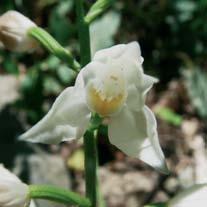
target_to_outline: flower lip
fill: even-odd
[[[90,100],[87,102],[90,102],[90,106],[92,106],[92,110],[93,110],[103,117],[106,117],[113,114],[117,112],[120,107],[121,106],[122,106],[125,99],[124,94],[120,94],[116,96],[112,97],[108,97],[104,98],[100,92],[96,90],[92,85],[89,90],[88,100]]]
[[[97,72],[97,76],[93,79],[88,82],[86,88],[86,94],[88,106],[91,110],[97,112],[100,116],[105,117],[107,117],[116,114],[122,107],[125,102],[127,96],[126,83],[123,72],[123,70],[119,68],[114,68],[110,69],[105,69],[105,71],[101,71]]]

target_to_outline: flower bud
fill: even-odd
[[[0,206],[3,207],[22,207],[26,206],[29,202],[29,196],[28,198],[29,192],[29,188],[26,184],[22,183],[20,179],[3,167],[3,165],[0,165]]]
[[[7,49],[14,51],[21,52],[22,52],[33,49],[37,46],[37,42],[33,39],[27,34],[29,28],[36,27],[36,24],[26,17],[19,13],[15,11],[8,11],[0,17],[0,44]]]

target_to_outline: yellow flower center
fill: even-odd
[[[118,111],[122,106],[126,98],[125,79],[124,81],[123,73],[117,73],[117,71],[110,71],[110,72],[106,74],[98,80],[92,81],[89,84],[87,88],[87,101],[89,106],[93,111],[97,112],[100,116],[105,117],[112,115]]]

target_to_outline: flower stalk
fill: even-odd
[[[87,14],[85,18],[85,21],[90,24],[93,21],[105,11],[116,1],[114,0],[97,0],[92,6]]]
[[[29,194],[30,198],[35,199],[45,199],[61,203],[68,205],[76,205],[84,207],[89,207],[91,206],[90,201],[86,198],[79,195],[75,193],[58,187],[46,185],[30,185],[29,188]]]
[[[87,130],[84,136],[84,141],[85,163],[85,173],[86,191],[86,195],[89,199],[92,205],[92,207],[96,207],[97,203],[97,168],[97,156],[96,139],[94,135],[94,130]],[[83,5],[83,1],[81,0],[75,0],[76,6],[77,23],[78,27],[78,33],[80,45],[81,65],[82,67],[89,63],[91,60],[90,40],[89,29],[89,24],[85,21],[85,17]]]
[[[83,5],[83,1],[81,0],[77,0],[75,1],[76,5],[76,10],[77,20],[78,32],[80,47],[80,48],[81,66],[83,67],[91,61],[91,57],[90,42],[89,28],[89,24],[85,21],[85,17]]]
[[[95,138],[94,133],[95,132],[87,130],[84,136],[84,143],[85,161],[85,173],[86,191],[86,195],[90,200],[92,204],[92,207],[96,207],[97,201],[97,156],[96,137]]]
[[[42,44],[45,49],[46,49],[52,54],[56,56],[65,62],[73,69],[77,71],[79,71],[80,67],[80,65],[72,56],[71,52],[63,47],[48,33],[43,29],[39,27],[33,27],[28,30],[28,34],[31,38],[32,37]]]

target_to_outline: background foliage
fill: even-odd
[[[207,96],[206,92],[207,82],[206,60],[207,52],[207,0],[175,0],[173,1],[161,0],[156,1],[152,0],[132,0],[128,1],[122,0],[117,0],[112,9],[109,10],[90,26],[92,55],[97,50],[119,43],[127,43],[131,41],[138,41],[141,45],[143,57],[145,58],[144,67],[146,73],[159,77],[160,81],[155,90],[161,95],[171,80],[178,79],[182,81],[186,84],[190,100],[195,109],[192,113],[205,122],[207,116],[206,105]],[[4,50],[0,50],[0,71],[1,75],[11,75],[17,78],[19,85],[18,89],[19,95],[17,99],[3,107],[0,113],[0,130],[1,134],[0,155],[0,161],[6,165],[12,167],[16,154],[29,153],[32,151],[26,144],[16,142],[17,136],[27,127],[37,122],[48,110],[57,95],[66,87],[74,83],[75,73],[63,63],[55,57],[50,55],[42,48],[38,48],[34,53],[21,54],[13,53]],[[73,0],[39,0],[35,1],[17,0],[3,0],[0,4],[0,14],[12,9],[19,11],[33,20],[40,26],[44,28],[60,42],[64,46],[70,48],[77,59],[79,59],[79,46],[77,40],[77,32]],[[183,115],[186,110],[164,108],[164,110],[158,110],[157,114],[166,121],[177,126],[181,125]],[[105,143],[99,143],[106,156],[99,158],[104,163],[113,158],[112,152],[103,147]],[[84,2],[86,3],[86,9],[95,1],[89,0]],[[103,128],[101,133],[105,135],[105,129]]]

